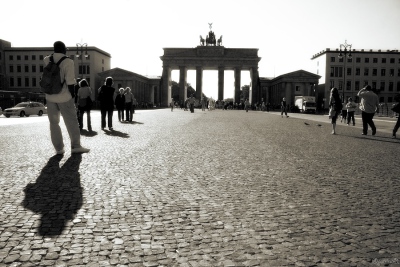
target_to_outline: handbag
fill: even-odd
[[[329,118],[334,118],[332,117],[336,116],[336,109],[335,111],[334,107],[330,107],[329,112]]]

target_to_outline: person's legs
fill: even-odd
[[[107,111],[108,123],[107,121],[108,126],[110,129],[113,128],[112,122],[113,112],[113,108],[111,108]]]
[[[92,129],[91,124],[91,119],[90,110],[88,110],[86,111],[87,117],[87,126],[89,131],[93,130]]]
[[[59,127],[60,117],[60,111],[58,106],[57,103],[54,103],[47,101],[47,109],[48,117],[50,125],[50,130],[51,140],[54,147],[56,151],[61,151],[64,147],[63,138],[60,126]]]
[[[373,121],[374,113],[368,113],[368,123],[372,130],[372,135],[375,135],[376,133],[376,127]]]
[[[105,117],[106,119],[106,114],[107,110],[103,108],[101,110],[101,127],[103,130],[106,126],[106,122]]]
[[[79,108],[79,115],[80,113],[78,121],[79,125],[79,128],[82,129],[83,129],[84,125],[83,123],[83,119],[85,111],[85,109],[83,108]]]
[[[78,122],[76,117],[74,101],[72,99],[64,103],[60,103],[58,104],[66,126],[71,142],[71,149],[81,147],[80,140],[80,131]]]
[[[398,130],[400,127],[400,116],[399,116],[397,121],[393,129],[393,137],[396,137],[396,134]]]
[[[363,110],[362,113],[362,125],[363,129],[362,133],[365,135],[366,135],[368,130],[368,126],[367,122],[368,118],[367,112],[366,114]]]

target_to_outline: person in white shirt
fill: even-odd
[[[92,96],[92,90],[89,86],[87,81],[83,78],[79,83],[80,88],[79,89],[77,93],[79,114],[78,121],[80,130],[81,129],[83,129],[83,116],[86,111],[87,115],[87,125],[88,131],[92,132],[91,121],[90,111],[91,109],[91,105],[93,101]]]
[[[51,140],[57,154],[64,154],[65,152],[63,138],[61,128],[59,124],[60,122],[60,115],[62,115],[71,141],[71,153],[86,153],[91,150],[81,146],[80,139],[80,131],[76,114],[76,110],[74,102],[75,75],[74,62],[69,58],[67,58],[59,64],[61,80],[64,81],[61,92],[57,94],[46,94],[47,112],[50,125],[50,130]],[[54,62],[58,62],[66,53],[67,49],[64,43],[60,41],[56,41],[54,44],[54,53],[52,54]],[[43,59],[46,66],[50,61],[51,54]]]
[[[372,131],[372,135],[376,135],[376,127],[373,121],[373,118],[375,113],[379,106],[379,99],[377,95],[373,92],[371,86],[367,85],[359,91],[357,95],[360,97],[360,106],[359,106],[362,113],[363,130],[362,135],[367,135],[368,128],[368,124],[371,127]]]
[[[357,107],[357,104],[354,102],[353,101],[351,97],[347,99],[349,100],[348,101],[346,105],[347,113],[347,125],[351,124],[350,123],[351,120],[353,124],[354,127],[355,125],[355,116],[354,118],[355,111]]]

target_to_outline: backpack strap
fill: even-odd
[[[56,64],[59,66],[64,59],[69,58],[67,56],[63,56]],[[52,56],[51,57],[52,59]]]

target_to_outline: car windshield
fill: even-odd
[[[26,107],[29,105],[26,103],[20,103],[15,106],[16,107]]]

